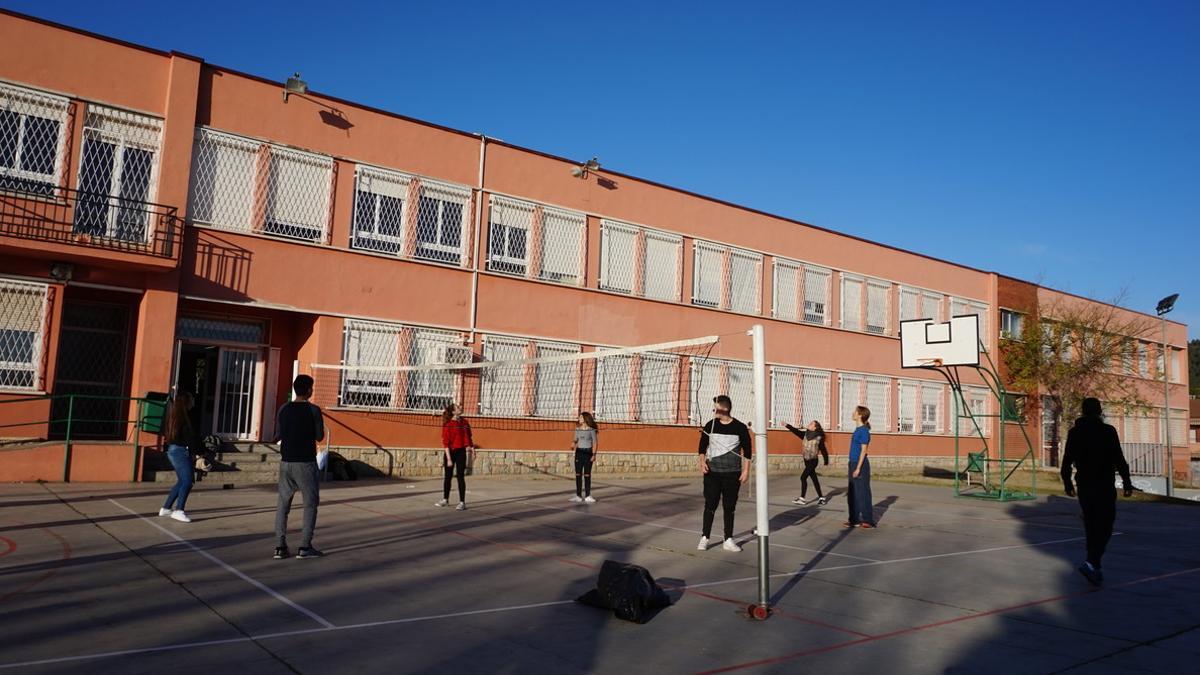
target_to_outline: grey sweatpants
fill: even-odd
[[[311,547],[319,502],[319,494],[318,471],[316,462],[280,462],[277,509],[275,527],[277,546],[286,547],[287,522],[294,494],[298,491],[302,492],[304,505],[303,524],[300,548]]]

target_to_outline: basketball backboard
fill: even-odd
[[[979,324],[977,315],[954,316],[949,322],[938,322],[932,319],[915,319],[900,322],[901,353],[901,368],[913,368],[936,366],[976,366],[980,363],[979,342]]]

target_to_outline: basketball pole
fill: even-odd
[[[762,324],[754,324],[749,332],[752,339],[754,403],[754,416],[753,420],[755,440],[754,447],[758,557],[758,604],[751,607],[749,613],[752,618],[763,620],[769,616],[770,579],[769,572],[769,516],[767,506],[768,489],[767,480],[767,441],[766,374],[764,339],[764,330]]]

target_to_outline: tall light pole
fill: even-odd
[[[1160,300],[1155,311],[1161,319],[1162,331],[1162,350],[1164,390],[1164,438],[1166,446],[1166,496],[1173,496],[1173,456],[1170,435],[1170,424],[1171,420],[1170,411],[1169,369],[1170,368],[1165,316],[1171,311],[1180,294],[1176,293]]]

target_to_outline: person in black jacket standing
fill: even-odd
[[[276,537],[275,560],[289,557],[286,535],[288,516],[295,492],[301,492],[304,500],[303,524],[300,547],[295,557],[301,559],[319,557],[324,554],[312,546],[319,501],[318,469],[316,460],[317,444],[326,437],[321,409],[309,401],[313,392],[314,378],[303,374],[296,377],[293,383],[294,400],[283,405],[278,412],[275,436],[280,445],[281,456],[275,531]]]
[[[699,465],[703,478],[704,505],[702,534],[697,549],[703,551],[708,549],[717,505],[722,505],[724,517],[723,528],[724,539],[722,547],[725,551],[740,552],[742,548],[733,540],[734,516],[741,485],[747,481],[752,449],[749,431],[745,424],[731,416],[732,402],[727,395],[714,396],[714,418],[702,427],[698,450],[699,456]]]
[[[1101,402],[1095,398],[1087,398],[1082,403],[1082,415],[1068,433],[1061,472],[1066,494],[1074,497],[1077,493],[1085,524],[1087,559],[1077,570],[1091,583],[1098,586],[1103,582],[1101,559],[1112,534],[1115,520],[1116,498],[1114,474],[1119,472],[1123,482],[1124,496],[1130,497],[1133,489],[1128,464],[1123,455],[1118,435],[1114,427],[1103,421]],[[1072,467],[1076,468],[1074,485],[1072,481]]]

